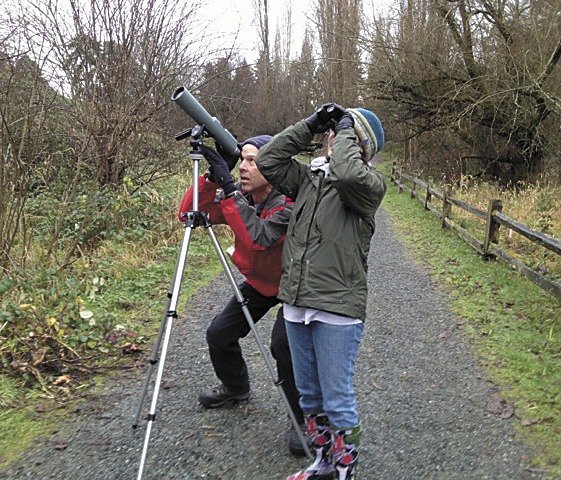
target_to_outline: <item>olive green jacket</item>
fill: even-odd
[[[282,254],[283,271],[280,284],[279,298],[284,302],[292,305],[314,308],[363,320],[366,314],[367,292],[366,271],[371,238],[375,230],[375,214],[386,191],[386,184],[383,175],[362,161],[354,130],[350,128],[340,131],[333,141],[331,157],[329,163],[330,175],[326,176],[323,171],[312,171],[309,165],[298,162],[293,156],[304,150],[313,136],[303,120],[277,135],[260,150],[256,163],[261,173],[275,188],[295,201]]]

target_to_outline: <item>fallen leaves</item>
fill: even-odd
[[[525,419],[521,420],[521,425],[524,426],[530,426],[544,423],[548,423],[554,419],[551,417],[545,417],[547,418],[537,419]]]
[[[54,449],[60,451],[62,451],[68,448],[68,444],[66,440],[58,438],[59,439],[54,439]]]
[[[507,419],[511,418],[514,414],[514,405],[509,403],[500,396],[500,394],[494,394],[488,401],[486,405],[486,411],[490,413],[498,416],[503,419]]]
[[[62,385],[70,383],[72,381],[69,375],[62,375],[58,377],[51,383],[54,385]]]
[[[122,350],[123,354],[128,355],[136,354],[141,352],[143,351],[142,347],[138,344],[133,342],[129,342],[124,345],[123,344]]]

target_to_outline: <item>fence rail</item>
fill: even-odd
[[[485,258],[492,260],[497,259],[507,264],[561,301],[561,284],[547,277],[542,273],[529,267],[497,246],[499,242],[499,228],[503,226],[516,232],[531,241],[561,256],[561,242],[539,231],[534,230],[502,213],[502,202],[499,198],[490,200],[487,210],[476,207],[452,196],[451,187],[446,186],[440,191],[433,187],[425,180],[403,170],[394,164],[392,168],[390,181],[398,188],[399,192],[408,191],[411,197],[417,199],[428,210],[437,216],[440,220],[443,228],[449,228]],[[459,208],[486,222],[485,237],[482,241],[476,238],[464,228],[452,220],[451,215],[452,207]],[[439,206],[435,200],[440,200]]]

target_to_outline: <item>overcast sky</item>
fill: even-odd
[[[241,54],[246,56],[248,61],[256,60],[257,51],[256,46],[258,42],[258,28],[255,20],[253,0],[204,0],[203,14],[209,18],[217,33],[221,34],[218,44],[225,47],[231,46],[235,35],[239,34],[236,43],[240,48]],[[310,18],[314,18],[314,10],[318,0],[269,0],[269,5],[271,42],[273,42],[276,32],[277,22],[283,21],[287,6],[292,5],[292,38],[291,53],[292,57],[300,53],[306,25]],[[388,10],[395,0],[363,0],[363,15],[370,17],[373,11],[379,12]]]
[[[258,41],[258,29],[254,17],[253,0],[206,0],[204,4],[204,15],[208,15],[212,25],[216,27],[216,33],[222,33],[220,42],[226,47],[231,44],[236,34],[238,34],[237,43],[240,47],[242,55],[246,55],[249,61],[255,60],[256,48]],[[306,15],[313,4],[314,0],[269,0],[271,41],[273,41],[276,30],[277,21],[282,21],[287,5],[292,4],[293,42],[293,54],[300,51],[302,41],[306,23]]]

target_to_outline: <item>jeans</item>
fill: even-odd
[[[281,387],[285,394],[298,423],[304,423],[304,417],[299,404],[299,395],[295,383],[292,363],[288,341],[283,313],[282,306],[278,311],[276,320],[272,330],[271,339],[271,353],[276,361],[278,377],[281,382]]]
[[[300,406],[304,413],[325,413],[332,425],[338,429],[347,429],[359,425],[359,418],[353,383],[356,358],[363,329],[363,323],[348,325],[333,325],[317,321],[306,324],[285,321],[293,364],[295,381],[300,395]]]

